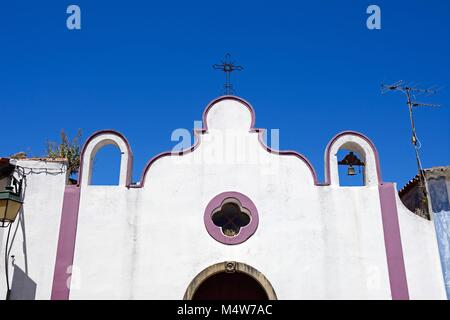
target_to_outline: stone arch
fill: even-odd
[[[332,139],[328,145],[325,154],[325,162],[326,166],[325,170],[327,183],[331,185],[339,186],[340,184],[339,180],[338,163],[337,155],[338,151],[344,149],[358,153],[361,157],[363,162],[365,163],[364,170],[364,186],[378,185],[382,183],[380,171],[379,160],[377,151],[373,143],[365,136],[356,132],[348,131],[339,134]]]
[[[104,131],[100,131],[92,135],[87,141],[84,146],[81,155],[79,181],[80,186],[86,186],[91,184],[93,161],[98,151],[106,145],[114,145],[119,149],[121,154],[119,180],[118,186],[129,186],[131,183],[132,153],[127,140],[120,133],[110,130],[106,130]]]
[[[264,290],[269,300],[278,300],[274,289],[271,284],[265,276],[259,271],[247,264],[239,262],[229,261],[213,264],[202,271],[192,280],[187,289],[184,295],[183,300],[191,300],[194,296],[196,291],[200,286],[203,283],[208,279],[214,275],[221,273],[235,273],[233,272],[243,273],[251,277],[258,282],[258,283]]]

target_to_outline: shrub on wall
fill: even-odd
[[[54,159],[57,158],[63,158],[67,159],[68,165],[67,169],[70,175],[74,175],[79,172],[80,162],[80,148],[79,141],[81,137],[81,130],[79,129],[75,137],[70,141],[63,128],[60,135],[61,139],[60,143],[49,141],[47,143],[47,157]]]

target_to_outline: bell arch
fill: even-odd
[[[107,130],[103,131],[100,131],[92,135],[85,144],[81,153],[79,181],[79,185],[84,186],[90,185],[92,178],[93,162],[98,151],[102,148],[108,145],[115,145],[121,152],[120,158],[119,181],[118,186],[129,186],[131,183],[132,153],[128,143],[124,136],[119,133],[112,130]]]
[[[332,139],[328,145],[325,152],[325,166],[326,180],[329,185],[340,186],[338,167],[338,161],[337,154],[339,151],[344,149],[358,154],[364,164],[364,186],[378,185],[382,183],[378,154],[378,153],[373,143],[367,137],[360,133],[351,131],[347,131],[339,134]]]

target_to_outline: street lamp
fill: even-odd
[[[23,202],[20,197],[20,194],[13,191],[13,187],[9,186],[5,187],[5,191],[0,192],[0,227],[7,227],[13,222],[14,222],[17,216]]]
[[[8,227],[5,250],[5,273],[7,289],[6,296],[6,300],[10,299],[11,290],[9,280],[9,263],[8,258],[9,250],[9,243],[10,235],[12,224],[15,220],[18,214],[23,203],[21,198],[22,190],[22,180],[18,181],[13,176],[14,186],[7,186],[4,191],[0,192],[0,227]]]

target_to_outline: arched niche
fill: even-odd
[[[326,181],[331,185],[336,186],[340,185],[339,177],[338,162],[339,160],[337,156],[338,152],[344,149],[356,153],[360,156],[360,160],[365,164],[362,169],[364,170],[364,185],[368,186],[381,184],[382,181],[380,172],[378,154],[372,142],[365,136],[356,132],[343,132],[332,139],[327,148],[325,154],[325,165]]]
[[[120,133],[110,130],[106,131],[100,131],[91,136],[87,141],[81,153],[80,174],[80,186],[86,186],[91,184],[93,166],[93,162],[98,151],[105,146],[110,145],[116,146],[120,151],[120,161],[119,186],[126,186],[130,185],[131,181],[132,155],[128,142]]]

